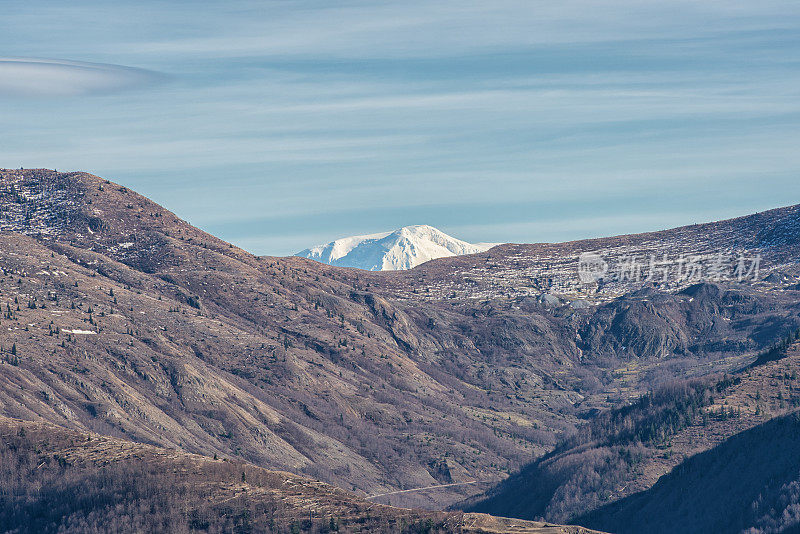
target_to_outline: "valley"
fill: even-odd
[[[409,271],[373,272],[326,265],[303,258],[258,257],[199,230],[158,205],[119,184],[84,173],[38,170],[0,170],[0,415],[198,455],[213,456],[319,480],[385,505],[440,510],[479,495],[537,458],[550,458],[611,410],[635,404],[643,396],[681,381],[719,380],[749,365],[761,353],[800,328],[800,281],[797,259],[800,209],[792,207],[736,219],[655,233],[562,244],[502,245],[483,253],[431,260]],[[670,438],[673,449],[647,449],[648,461],[627,474],[608,478],[597,495],[576,505],[562,498],[527,515],[565,523],[588,509],[649,487],[684,456],[703,450],[790,407],[793,389],[784,391],[783,407],[763,406],[764,413],[735,396],[724,398],[742,417],[723,421],[702,446],[688,434],[695,421]],[[739,249],[760,257],[759,276],[752,280],[638,279],[582,281],[577,267],[580,254],[599,250],[612,266],[626,257],[645,258],[666,250],[675,258],[697,254],[706,268],[721,252],[733,258]]]

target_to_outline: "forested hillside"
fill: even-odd
[[[283,472],[270,471],[229,458],[209,458],[83,432],[76,432],[46,424],[0,418],[0,531],[20,534],[118,532],[141,532],[171,534],[194,532],[201,533],[383,533],[426,534],[442,533],[489,534],[501,531],[523,534],[591,534],[587,529],[521,521],[509,521],[479,514],[429,512],[400,509],[375,504],[332,486]]]
[[[543,518],[554,521],[579,521],[579,517],[607,504],[648,489],[662,476],[678,466],[686,458],[719,445],[738,433],[800,407],[800,345],[781,343],[761,355],[759,364],[726,376],[675,382],[643,396],[631,405],[599,414],[575,435],[564,440],[550,453],[536,460],[492,490],[487,498],[477,503],[463,503],[467,509],[520,518]]]
[[[800,413],[794,413],[771,420],[731,438],[715,448],[687,459],[650,489],[601,508],[577,520],[581,523],[621,534],[668,533],[744,532],[751,534],[796,533],[800,527]]]

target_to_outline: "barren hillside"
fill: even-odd
[[[236,457],[260,466],[302,473],[365,495],[466,482],[429,491],[394,494],[378,501],[437,508],[481,491],[531,459],[552,449],[562,434],[580,426],[598,411],[631,399],[664,381],[734,369],[752,360],[757,352],[800,326],[797,288],[787,251],[796,243],[785,237],[797,219],[794,208],[741,223],[719,223],[747,240],[760,224],[778,237],[758,239],[765,253],[763,276],[758,280],[646,288],[612,297],[601,287],[595,299],[522,289],[528,263],[541,263],[540,246],[500,248],[484,254],[431,262],[405,273],[371,273],[322,265],[302,258],[258,258],[197,229],[126,187],[86,174],[36,170],[0,171],[0,348],[0,414],[66,426],[202,454]],[[567,271],[576,244],[549,247]],[[461,291],[477,265],[485,265],[475,288],[492,287],[492,292]],[[689,236],[691,228],[659,234],[660,246],[669,247],[671,235]],[[694,238],[709,234],[703,226]]]

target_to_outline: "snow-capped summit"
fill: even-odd
[[[426,225],[415,225],[403,227],[391,232],[341,238],[326,244],[320,245],[301,251],[295,255],[333,265],[371,270],[399,270],[410,269],[431,259],[484,252],[495,244],[472,244],[456,239],[433,227]]]

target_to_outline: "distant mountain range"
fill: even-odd
[[[496,244],[472,244],[455,238],[433,227],[426,225],[414,225],[400,228],[395,231],[341,238],[331,242],[303,250],[295,255],[332,265],[357,268],[371,271],[406,270],[433,259],[479,253],[491,248]]]

